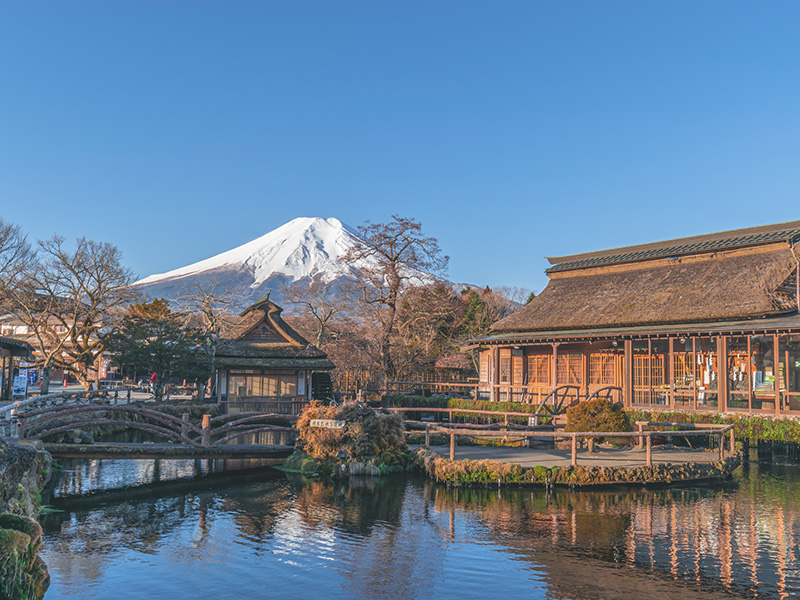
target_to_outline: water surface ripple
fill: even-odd
[[[738,471],[733,481],[720,485],[690,486],[656,490],[622,489],[587,492],[510,489],[453,489],[409,475],[330,484],[281,474],[264,467],[232,477],[220,463],[145,461],[71,462],[56,482],[54,504],[65,511],[45,517],[45,559],[53,581],[45,600],[64,598],[202,598],[242,597],[394,599],[517,597],[578,600],[662,598],[800,598],[800,466],[751,463]],[[120,495],[103,491],[119,485],[132,486]],[[74,494],[93,493],[93,497],[75,499]]]

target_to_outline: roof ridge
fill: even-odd
[[[680,256],[697,252],[709,252],[784,241],[800,241],[800,220],[783,223],[733,230],[637,245],[627,246],[593,252],[556,257],[546,257],[553,267],[547,269],[546,273],[603,265],[642,261],[654,258],[663,258],[673,256]]]

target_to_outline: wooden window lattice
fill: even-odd
[[[615,378],[615,356],[611,354],[594,354],[590,356],[589,384],[606,385],[613,385],[616,383]]]
[[[543,356],[528,356],[528,379],[530,384],[545,385],[550,385],[551,379],[551,356],[541,355]]]
[[[583,385],[583,355],[576,353],[558,355],[557,368],[557,381],[559,385]]]

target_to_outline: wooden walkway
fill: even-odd
[[[252,459],[273,459],[282,461],[292,453],[295,448],[285,445],[220,445],[212,447],[200,447],[184,444],[122,443],[64,444],[44,443],[45,448],[53,457],[62,458],[121,459]]]

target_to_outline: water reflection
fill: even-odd
[[[331,484],[271,473],[264,481],[103,504],[48,516],[45,522],[46,560],[54,581],[46,598],[219,597],[223,595],[350,598],[486,598],[501,594],[540,598],[598,599],[603,598],[787,598],[799,596],[798,562],[799,468],[751,465],[725,486],[591,492],[465,489],[449,488],[413,477]],[[63,474],[60,490],[81,489],[90,479],[139,480],[149,470],[140,466],[124,477],[99,465],[88,464]]]

